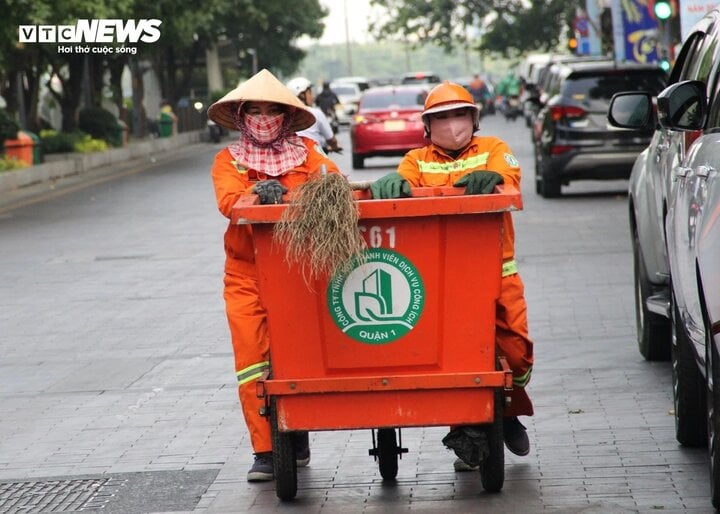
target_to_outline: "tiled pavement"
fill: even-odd
[[[47,490],[34,495],[56,505],[88,481],[96,488],[92,501],[81,505],[110,512],[192,511],[214,513],[253,512],[556,512],[560,513],[665,512],[710,512],[706,449],[680,449],[674,438],[669,364],[643,362],[635,347],[630,245],[627,232],[625,182],[570,187],[570,194],[552,202],[539,199],[532,192],[532,172],[526,172],[524,212],[515,215],[520,267],[527,289],[531,334],[536,343],[536,366],[530,388],[537,414],[526,422],[534,448],[523,458],[506,453],[505,485],[501,494],[484,494],[477,474],[452,472],[453,455],[440,444],[446,428],[403,429],[403,444],[410,449],[400,462],[397,483],[384,485],[367,450],[371,444],[370,431],[312,432],[312,463],[300,471],[298,499],[285,505],[276,500],[273,483],[249,484],[244,479],[252,458],[236,395],[221,294],[223,220],[216,214],[207,171],[214,148],[203,144],[187,147],[145,171],[133,171],[115,179],[99,178],[95,185],[11,210],[0,211],[0,512],[35,512],[25,495],[23,508],[2,486],[13,482],[47,487],[54,480],[67,480],[71,487],[53,499]],[[491,128],[510,142],[523,166],[532,169],[524,128],[517,142],[500,119]],[[112,477],[125,486],[98,486],[99,477]],[[388,168],[374,168],[361,178],[382,175]]]

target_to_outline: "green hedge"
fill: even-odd
[[[97,107],[84,108],[79,112],[78,127],[84,133],[88,134],[95,139],[101,139],[116,146],[122,146],[122,129],[116,117],[109,111],[105,109]]]
[[[39,135],[42,142],[43,149],[45,154],[73,152],[87,153],[107,150],[108,146],[107,142],[103,139],[93,138],[90,135],[80,131],[69,133],[58,132],[54,130],[42,130]]]

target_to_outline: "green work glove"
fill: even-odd
[[[460,187],[465,186],[465,194],[473,195],[476,194],[487,194],[492,193],[496,185],[503,183],[503,177],[498,173],[494,171],[484,170],[477,170],[463,176],[453,184],[456,187]]]
[[[261,204],[278,204],[282,203],[282,195],[288,192],[288,189],[275,179],[270,179],[266,180],[260,181],[253,188],[252,192],[258,195]]]
[[[409,182],[396,172],[394,172],[384,176],[372,183],[370,187],[373,199],[391,199],[403,197],[403,196],[408,197],[411,195],[411,190]]]

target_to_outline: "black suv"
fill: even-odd
[[[604,180],[627,179],[638,154],[647,147],[653,132],[651,128],[631,130],[612,127],[607,123],[607,112],[610,101],[615,93],[629,90],[646,91],[657,94],[665,87],[667,76],[659,66],[634,64],[617,64],[612,61],[589,61],[555,64],[549,72],[553,75],[546,92],[549,99],[538,114],[534,129],[535,172],[536,192],[546,198],[561,196],[561,186],[575,180],[586,179]]]

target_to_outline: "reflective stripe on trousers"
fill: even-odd
[[[265,371],[269,369],[269,361],[264,361],[252,365],[247,367],[242,370],[236,372],[237,380],[239,386],[244,384],[250,381],[260,378]]]

